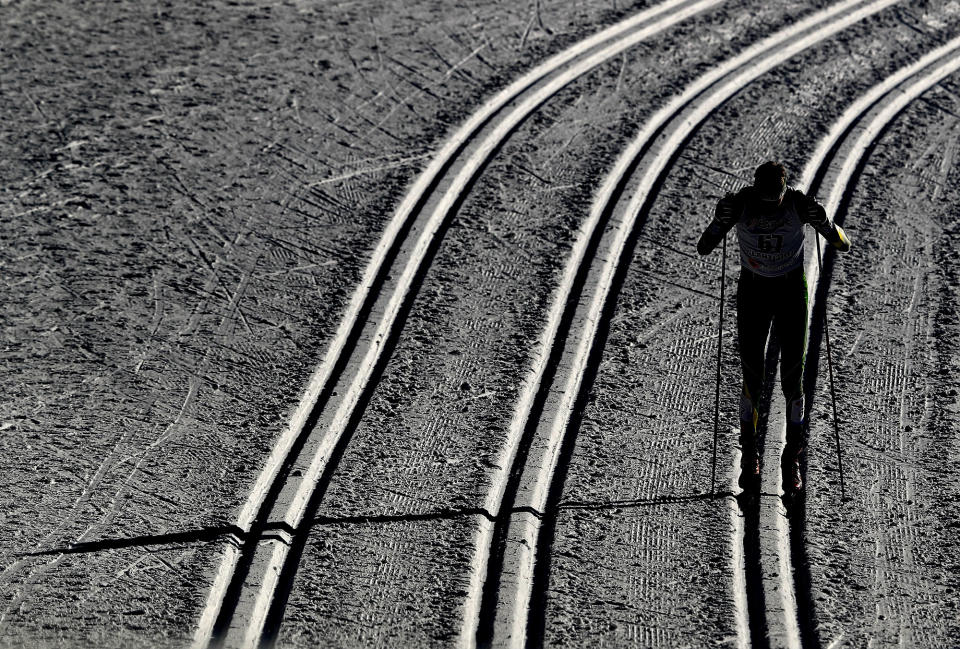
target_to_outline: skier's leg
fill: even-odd
[[[740,414],[741,421],[755,431],[758,414],[757,407],[760,394],[763,385],[765,350],[774,312],[770,307],[772,301],[768,289],[769,279],[760,277],[744,269],[741,274],[738,286],[737,301],[737,319],[739,346],[743,379]]]
[[[737,321],[739,345],[743,382],[741,397],[740,420],[755,431],[757,416],[757,405],[763,382],[765,349],[771,323],[772,315],[768,306],[770,297],[763,294],[762,280],[747,270],[743,270],[739,279],[737,298]]]
[[[757,424],[758,414],[757,405],[763,382],[765,349],[773,312],[767,307],[770,303],[769,296],[764,295],[763,280],[744,268],[741,273],[738,285],[737,304],[738,337],[743,377],[740,406],[740,441],[742,450],[740,486],[745,489],[759,487],[759,456],[757,450]]]
[[[786,426],[786,445],[782,459],[784,489],[798,490],[803,486],[799,466],[800,456],[806,444],[805,405],[802,382],[807,339],[808,319],[807,285],[801,268],[784,277],[784,286],[778,301],[775,319],[777,335],[781,345],[781,385],[786,402],[787,417]]]

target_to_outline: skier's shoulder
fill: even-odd
[[[744,204],[756,197],[756,190],[753,186],[749,185],[741,188],[735,192],[729,192],[725,195],[732,201],[734,201],[740,204]]]
[[[718,200],[717,207],[717,214],[723,216],[728,219],[735,219],[739,217],[749,199],[752,187],[747,186],[735,192],[727,192]]]
[[[801,190],[791,186],[787,188],[784,197],[784,203],[793,206],[797,214],[803,222],[818,221],[822,220],[825,216],[825,210],[815,196],[806,193]]]
[[[792,186],[787,186],[784,195],[784,201],[787,202],[798,203],[802,204],[811,201],[815,201],[814,197],[810,196],[799,188]]]

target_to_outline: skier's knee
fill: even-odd
[[[789,424],[800,425],[803,423],[805,407],[804,395],[801,393],[800,395],[788,400],[787,405],[787,416]]]
[[[758,411],[755,406],[748,389],[744,386],[741,396],[740,405],[740,418],[742,422],[749,422],[756,426],[758,418]]]

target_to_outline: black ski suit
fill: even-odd
[[[810,224],[832,244],[845,251],[850,245],[842,231],[828,217],[823,207],[813,198],[794,188],[787,188],[779,204],[762,201],[755,187],[746,187],[735,194],[729,193],[718,201],[714,217],[701,236],[697,246],[699,254],[705,255],[712,251],[732,227],[736,225],[742,266],[738,285],[737,302],[738,333],[743,379],[740,413],[742,430],[756,436],[757,401],[763,382],[765,349],[771,326],[775,327],[780,346],[781,387],[787,402],[788,443],[801,444],[804,404],[802,382],[808,324],[807,288],[803,267],[804,224]]]

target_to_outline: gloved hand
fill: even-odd
[[[851,242],[843,230],[839,225],[835,225],[836,231],[839,237],[838,240],[831,242],[833,246],[842,252],[846,252],[850,250],[851,246]]]

